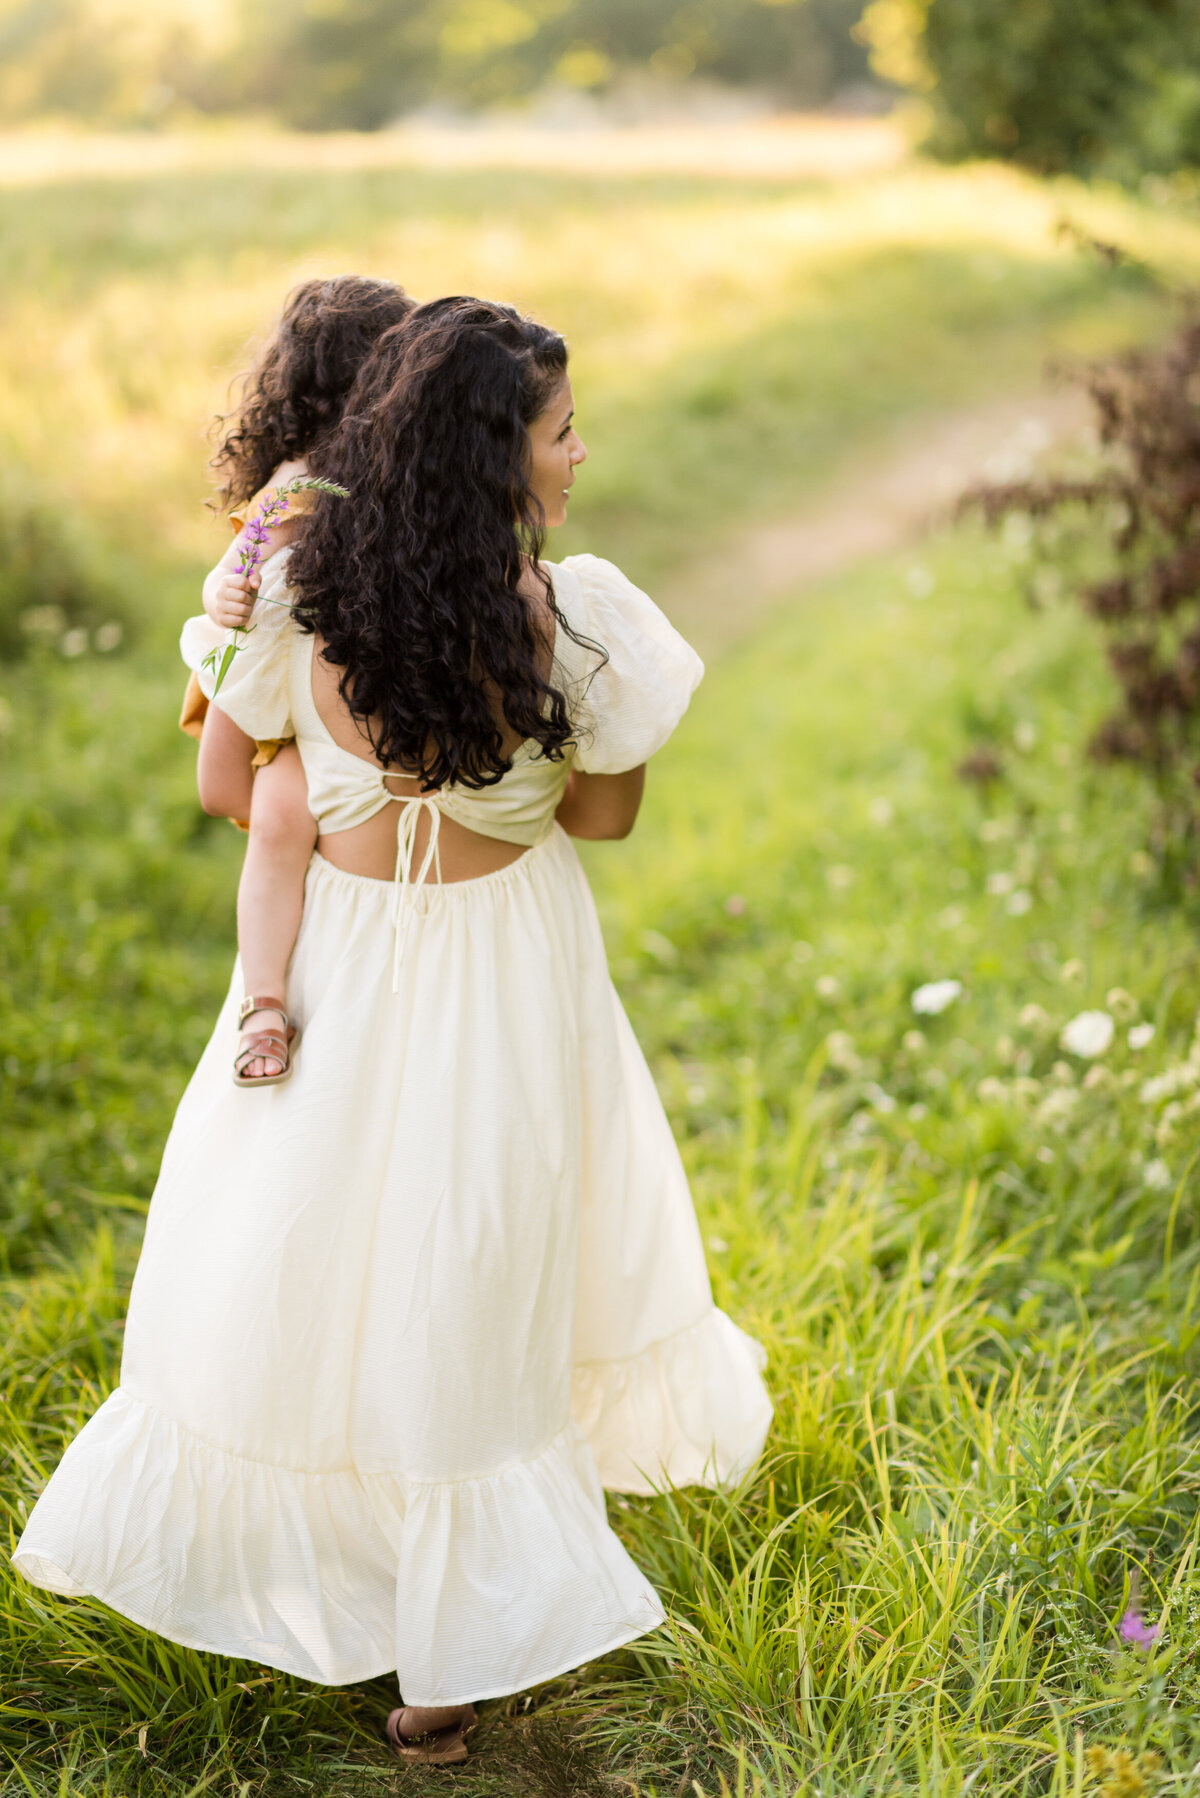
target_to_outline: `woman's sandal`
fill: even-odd
[[[394,1754],[400,1759],[434,1765],[460,1764],[469,1757],[465,1739],[477,1722],[477,1714],[472,1703],[460,1707],[457,1717],[430,1728],[429,1720],[442,1714],[426,1707],[405,1706],[392,1711],[386,1722],[386,1738]]]
[[[286,1037],[275,1031],[256,1033],[234,1059],[233,1083],[240,1088],[254,1088],[279,1084],[289,1079],[293,1071],[291,1051],[298,1040],[299,1031],[291,1024],[283,1004],[276,998],[247,996],[242,1002],[238,1015],[239,1030],[250,1015],[260,1011],[275,1011],[282,1017]],[[247,1065],[256,1060],[278,1063],[279,1071],[273,1074],[249,1075],[243,1071]]]

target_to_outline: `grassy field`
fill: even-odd
[[[629,843],[588,854],[619,986],[653,1062],[693,1178],[719,1301],[768,1344],[778,1415],[766,1463],[741,1493],[614,1502],[613,1522],[669,1600],[670,1626],[641,1647],[487,1711],[477,1754],[453,1788],[479,1798],[678,1797],[1200,1791],[1200,1673],[1193,1662],[1200,1461],[1192,1395],[1200,1340],[1200,1246],[1191,1169],[1200,1141],[1196,909],[1146,850],[1148,795],[1132,779],[1089,769],[1079,744],[1106,696],[1094,644],[1065,608],[1028,609],[1026,544],[958,531],[807,593],[714,669],[654,772],[643,822]],[[171,637],[219,538],[202,515],[202,431],[246,338],[297,274],[348,265],[399,275],[419,293],[481,286],[540,309],[573,336],[590,462],[569,545],[608,553],[647,580],[800,494],[886,423],[1033,379],[1047,351],[1094,348],[1159,325],[1158,302],[1073,256],[1053,235],[1064,210],[1184,273],[1200,259],[1200,229],[1111,196],[1043,188],[1003,173],[904,167],[837,184],[484,171],[314,169],[305,175],[166,174],[0,190],[7,259],[0,339],[2,453],[24,471],[7,492],[64,530],[62,555],[128,623],[120,653],[65,656],[45,632],[3,677],[0,1199],[5,1261],[1,1506],[12,1535],[67,1439],[116,1379],[123,1302],[160,1145],[229,973],[238,840],[197,811],[191,749],[174,730]],[[0,1791],[36,1795],[444,1792],[450,1779],[397,1774],[377,1747],[387,1683],[342,1694],[172,1647],[91,1605],[55,1602],[0,1573]],[[1117,1020],[1113,1045],[1091,1060],[1059,1045],[1070,1017],[1099,1007]],[[1116,1624],[1132,1595],[1161,1633],[1150,1652],[1119,1646]],[[986,744],[1004,768],[987,790],[955,779],[953,766]],[[941,1014],[916,1015],[912,992],[942,978],[963,989]],[[1144,1757],[1106,1771],[1088,1750]]]

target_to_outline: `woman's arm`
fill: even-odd
[[[556,811],[557,821],[568,834],[582,839],[601,840],[623,839],[629,835],[636,820],[644,792],[645,769],[643,765],[616,775],[589,774],[575,768],[571,771],[563,798]]]

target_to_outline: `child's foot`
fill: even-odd
[[[243,1086],[279,1084],[292,1073],[291,1048],[297,1033],[281,1003],[273,998],[246,998],[239,1011],[239,1022],[242,1026],[233,1074],[234,1084]],[[256,1020],[251,1028],[246,1026],[249,1019]]]

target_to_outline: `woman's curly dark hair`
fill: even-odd
[[[288,566],[299,626],[322,637],[325,661],[343,670],[339,685],[345,703],[367,732],[379,763],[419,774],[428,790],[454,782],[475,789],[496,783],[511,767],[501,723],[558,761],[574,736],[566,696],[543,675],[547,649],[521,585],[530,568],[542,581],[549,617],[581,643],[557,608],[549,577],[538,564],[545,535],[541,508],[529,486],[528,426],[548,404],[567,373],[567,348],[560,335],[504,306],[463,296],[426,303],[383,338],[364,364],[341,423],[312,460],[313,471],[349,489],[349,499],[320,499]]]
[[[310,454],[315,443],[340,420],[350,390],[369,351],[383,334],[407,317],[416,303],[395,283],[355,276],[307,281],[290,293],[271,339],[255,366],[242,378],[240,398],[235,410],[217,422],[227,428],[211,464],[224,479],[217,499],[222,511],[258,493],[281,463]]]

